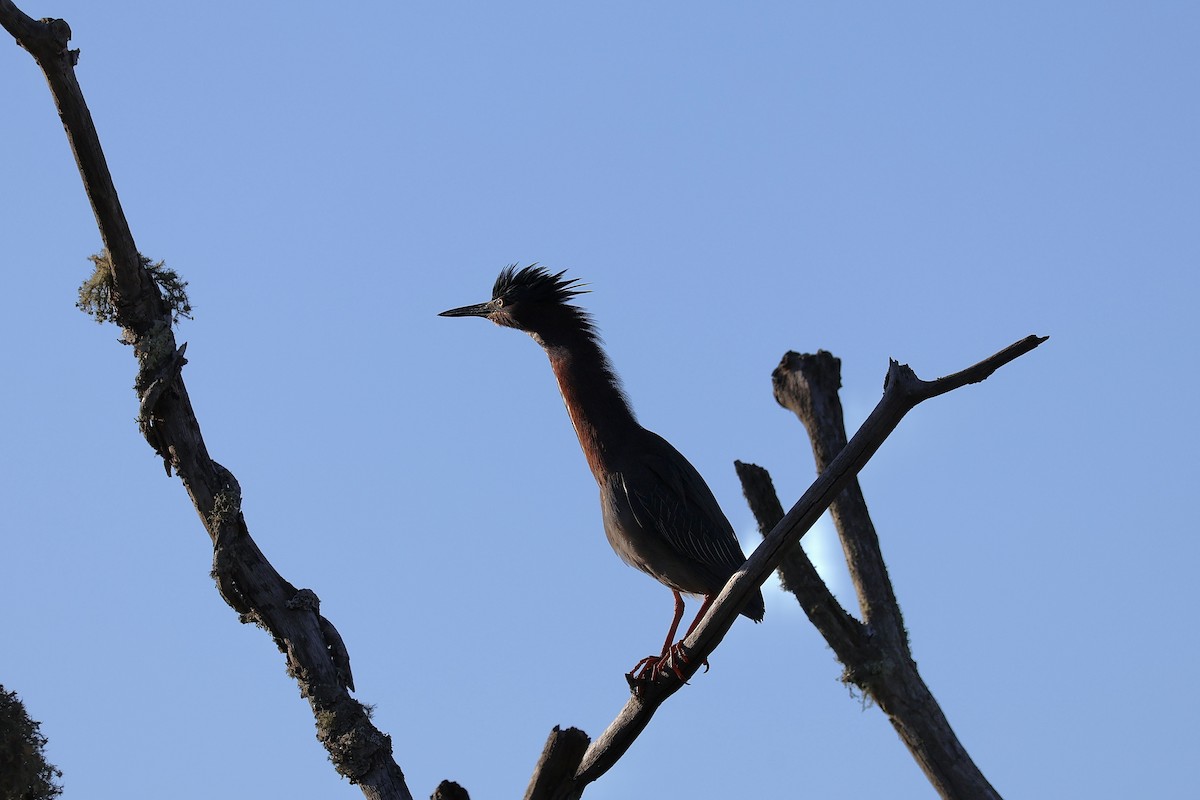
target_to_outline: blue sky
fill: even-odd
[[[252,535],[284,576],[315,591],[350,647],[360,701],[371,703],[418,798],[449,777],[480,798],[520,795],[550,727],[574,724],[596,737],[625,702],[624,670],[659,645],[671,612],[670,592],[620,563],[605,543],[594,489],[543,355],[527,337],[480,322],[438,319],[440,309],[485,300],[502,265],[538,261],[578,277],[642,423],[670,439],[704,474],[749,549],[757,538],[732,468],[734,458],[767,466],[788,506],[814,477],[803,429],[771,399],[770,373],[785,351],[827,349],[843,359],[843,401],[851,428],[871,410],[891,356],[929,378],[957,370],[1032,332],[1052,339],[986,381],[918,407],[861,475],[922,672],[969,751],[1004,796],[1175,796],[1191,785],[1197,699],[1176,681],[1200,655],[1194,626],[1196,378],[1188,360],[1198,343],[1200,11],[1191,3],[754,5],[372,4],[116,4],[59,1],[22,9],[69,20],[82,55],[78,71],[139,247],[189,279],[195,314],[177,333],[189,346],[185,376],[213,457],[237,474]],[[133,354],[72,306],[100,241],[44,80],[26,52],[0,47],[1,225],[8,267],[0,425],[4,631],[0,678],[43,724],[70,798],[151,795],[357,797],[326,761],[310,717],[268,636],[238,622],[209,579],[211,546],[184,494],[137,433]],[[832,654],[788,597],[769,588],[764,624],[737,623],[703,675],[673,698],[623,761],[589,790],[588,797],[693,796],[931,797],[932,791],[881,713],[847,694]],[[848,603],[827,529],[809,536]]]

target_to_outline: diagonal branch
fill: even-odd
[[[112,298],[113,315],[139,360],[138,388],[141,430],[168,468],[177,472],[214,544],[213,575],[222,596],[239,614],[242,622],[253,622],[266,629],[286,657],[288,669],[313,709],[319,737],[339,773],[360,786],[367,797],[412,800],[402,773],[391,756],[391,739],[370,722],[366,709],[347,692],[353,685],[345,646],[332,624],[319,613],[319,600],[311,590],[298,590],[275,571],[250,536],[241,510],[241,492],[233,475],[209,456],[180,371],[186,360],[171,331],[172,310],[138,252],[114,185],[93,122],[74,72],[80,51],[67,48],[72,33],[64,20],[32,20],[9,0],[0,0],[0,24],[32,55],[45,73],[89,197],[106,251],[105,279]]]
[[[32,55],[45,74],[93,209],[104,246],[115,263],[124,267],[115,271],[116,293],[127,306],[125,315],[129,322],[146,326],[135,330],[140,334],[163,315],[162,302],[151,278],[140,266],[139,257],[89,111],[74,72],[80,51],[67,49],[71,34],[70,26],[61,19],[32,20],[9,0],[0,0],[0,22],[19,44]]]
[[[668,674],[658,682],[639,685],[617,717],[585,753],[581,764],[572,781],[564,783],[555,797],[579,798],[587,785],[602,775],[620,759],[648,724],[656,710],[697,671],[731,627],[749,595],[761,585],[865,465],[909,411],[924,400],[983,379],[1000,367],[1045,342],[1045,337],[1029,336],[963,371],[930,382],[919,379],[911,369],[892,360],[885,380],[883,397],[863,425],[753,553],[742,568],[728,582],[706,614],[683,643],[691,660],[682,668],[682,680]]]

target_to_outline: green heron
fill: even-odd
[[[643,571],[673,590],[676,611],[660,655],[644,658],[635,665],[630,677],[653,680],[668,667],[680,675],[678,663],[688,661],[680,643],[672,644],[684,611],[683,593],[705,598],[687,634],[691,633],[724,585],[746,560],[733,529],[703,478],[685,457],[661,437],[638,424],[589,314],[568,301],[582,293],[578,281],[533,265],[518,270],[514,264],[501,271],[489,302],[444,311],[442,317],[484,317],[499,325],[525,331],[546,351],[586,460],[598,484],[605,531],[610,544],[624,562]],[[765,615],[761,591],[750,598],[740,613],[757,622]]]

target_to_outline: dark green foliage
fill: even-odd
[[[43,752],[48,739],[40,733],[40,724],[30,718],[15,692],[6,692],[0,684],[0,800],[47,800],[61,796],[62,788],[54,782],[62,775],[61,771],[46,761]]]
[[[106,250],[88,257],[95,267],[91,276],[80,285],[77,307],[95,318],[98,323],[117,321],[112,289],[113,282],[112,263]],[[148,258],[139,254],[141,265],[150,275],[172,312],[172,324],[177,323],[181,317],[191,318],[192,307],[186,293],[187,282],[183,280],[176,271],[165,266],[165,261],[153,262]]]

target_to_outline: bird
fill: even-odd
[[[628,674],[630,681],[656,680],[669,669],[682,679],[680,664],[689,662],[681,641],[673,642],[685,609],[682,595],[703,597],[702,605],[683,639],[692,632],[728,580],[747,561],[733,528],[701,475],[681,453],[661,436],[639,425],[619,378],[603,348],[597,326],[588,312],[570,301],[587,291],[577,278],[566,278],[566,270],[555,273],[535,263],[519,269],[513,264],[503,268],[494,284],[490,301],[440,312],[443,317],[480,317],[528,333],[546,352],[582,451],[599,488],[603,524],[608,542],[623,561],[656,579],[673,592],[676,611],[660,654],[641,659]],[[765,608],[761,591],[754,593],[739,612],[758,623],[763,619]]]

